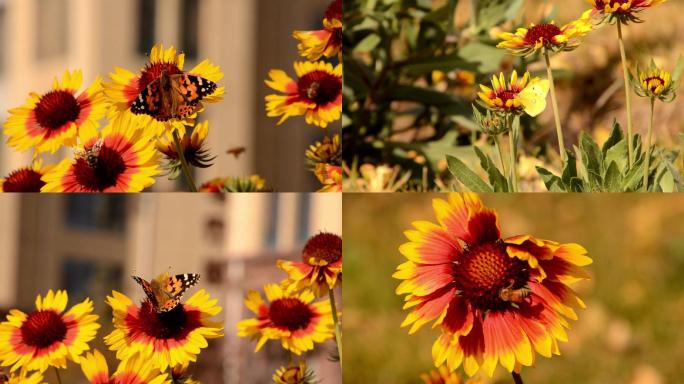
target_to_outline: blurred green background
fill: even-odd
[[[593,279],[575,286],[587,304],[587,309],[579,311],[580,320],[572,323],[568,343],[560,343],[561,355],[549,359],[538,356],[536,368],[524,368],[522,373],[526,383],[606,383],[651,384],[684,382],[684,334],[681,330],[684,318],[684,196],[668,195],[620,194],[563,195],[553,194],[523,194],[513,195],[483,195],[485,203],[499,212],[503,237],[526,234],[561,242],[576,242],[587,248],[595,263],[588,267]],[[413,336],[399,326],[406,313],[402,309],[403,298],[393,294],[398,281],[390,278],[396,266],[405,260],[396,249],[406,240],[402,233],[415,220],[435,220],[430,201],[445,194],[346,194],[344,198],[343,230],[344,234],[345,282],[344,291],[345,383],[420,383],[419,373],[432,369],[431,346],[438,334],[426,326]],[[499,366],[494,378],[484,383],[511,383],[511,377]]]

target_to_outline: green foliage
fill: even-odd
[[[552,192],[635,192],[643,189],[643,179],[645,163],[645,157],[642,152],[642,141],[640,135],[634,135],[633,147],[636,157],[633,166],[629,166],[627,160],[627,140],[618,123],[615,121],[611,135],[601,148],[585,131],[580,134],[579,146],[574,146],[574,152],[567,151],[568,160],[559,176],[542,167],[536,167],[548,190]],[[684,191],[681,176],[674,163],[679,151],[664,149],[653,145],[649,150],[651,159],[649,169],[649,180],[648,191],[655,192],[661,192]]]

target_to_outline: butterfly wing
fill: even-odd
[[[163,312],[168,312],[178,305],[184,293],[191,287],[197,284],[200,278],[199,274],[177,274],[179,275],[172,276],[168,278],[162,287],[162,291],[166,297],[164,301],[158,306],[158,311]]]
[[[172,96],[174,100],[173,117],[181,119],[188,117],[195,113],[201,106],[200,102],[205,97],[214,93],[217,87],[216,83],[195,75],[183,74],[179,74],[171,76],[171,81],[173,92]]]
[[[525,89],[518,94],[518,97],[526,113],[532,117],[539,115],[546,107],[546,99],[549,89],[549,80],[535,79],[530,82]]]
[[[143,114],[151,116],[159,120],[164,114],[163,110],[164,110],[162,101],[163,98],[160,79],[152,82],[140,93],[131,106],[131,112],[135,114]]]
[[[158,308],[158,301],[154,290],[151,283],[140,277],[136,276],[132,276],[135,282],[141,286],[144,292],[149,300],[155,308]]]

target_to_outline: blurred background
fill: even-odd
[[[281,281],[286,275],[275,266],[276,259],[301,260],[301,248],[309,237],[321,230],[341,234],[341,196],[337,194],[282,194],[197,195],[185,194],[144,194],[136,197],[76,195],[70,196],[3,195],[0,199],[0,306],[3,314],[13,307],[31,312],[37,294],[46,294],[48,289],[67,289],[71,306],[89,296],[95,303],[95,309],[103,326],[92,346],[101,350],[110,358],[110,369],[117,367],[112,353],[107,353],[101,338],[112,330],[111,309],[104,301],[112,290],[122,291],[136,302],[144,298],[143,292],[129,276],[135,274],[149,279],[170,269],[170,273],[201,273],[200,283],[186,294],[186,299],[200,288],[206,289],[224,310],[217,318],[225,322],[225,337],[209,341],[209,348],[203,351],[191,370],[202,383],[268,383],[277,367],[287,363],[288,355],[277,342],[270,342],[257,354],[253,353],[255,342],[236,336],[236,324],[240,319],[253,316],[242,303],[248,289],[261,289],[264,284]],[[339,365],[328,360],[335,347],[332,341],[304,356],[324,384],[341,384]],[[65,383],[86,383],[79,367],[70,363]],[[46,380],[54,382],[54,372],[46,372]]]
[[[203,182],[215,177],[242,176],[258,173],[277,191],[313,191],[319,186],[313,174],[306,169],[304,153],[309,144],[322,136],[322,130],[304,124],[303,119],[295,118],[277,128],[277,119],[266,117],[264,96],[270,92],[264,82],[270,69],[280,68],[292,74],[292,62],[300,59],[297,53],[297,41],[291,36],[293,30],[320,29],[328,0],[4,0],[0,0],[0,121],[7,119],[6,109],[21,106],[30,92],[43,93],[49,89],[55,76],[61,77],[66,69],[83,69],[85,85],[99,75],[108,81],[108,74],[117,66],[136,72],[146,63],[146,56],[155,43],[173,46],[186,54],[186,70],[205,59],[209,59],[220,66],[225,76],[219,83],[227,88],[224,101],[208,106],[200,118],[210,120],[210,131],[207,143],[213,154],[218,155],[213,167],[197,171],[197,180]],[[6,175],[13,169],[30,163],[30,154],[21,155],[3,145],[0,149],[0,174]],[[225,151],[242,145],[248,149],[237,161]],[[159,178],[154,190],[163,191],[176,189],[174,184]]]
[[[586,268],[592,276],[591,280],[574,286],[588,306],[579,312],[579,321],[570,323],[569,342],[560,344],[561,354],[550,359],[538,356],[536,368],[523,368],[522,375],[526,383],[639,384],[681,383],[684,376],[684,335],[681,331],[684,312],[684,196],[669,195],[619,194],[562,195],[556,194],[483,195],[484,202],[498,211],[504,237],[526,234],[561,242],[576,242],[586,247],[595,263]],[[402,309],[403,298],[393,293],[399,281],[390,278],[396,267],[406,259],[398,252],[398,246],[406,241],[402,233],[416,220],[436,221],[430,201],[440,195],[414,194],[350,195],[344,196],[345,320],[345,383],[421,383],[420,373],[432,369],[431,346],[439,333],[425,326],[414,336],[399,327],[406,314]],[[498,366],[494,379],[485,379],[483,383],[511,383],[511,376]]]

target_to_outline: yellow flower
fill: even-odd
[[[154,177],[160,173],[158,155],[153,143],[151,132],[140,130],[131,115],[121,115],[99,133],[94,130],[82,129],[79,135],[81,146],[76,152],[75,158],[66,158],[42,178],[47,184],[42,188],[42,192],[139,192],[155,183]]]
[[[329,136],[325,136],[322,141],[317,141],[306,150],[305,155],[309,162],[314,164],[319,163],[325,163],[339,165],[342,154],[341,140],[339,134],[335,134],[332,138]]]
[[[638,22],[642,21],[635,15],[645,9],[665,2],[667,0],[588,0],[592,6],[592,12],[599,15],[605,21],[612,23],[616,21],[626,24],[629,22]]]
[[[208,120],[196,125],[190,136],[186,134],[182,135],[181,144],[186,161],[192,166],[200,168],[207,168],[211,166],[212,162],[215,158],[204,145],[209,129]],[[168,169],[170,174],[177,176],[182,169],[182,165],[176,149],[176,146],[171,132],[167,132],[157,141],[157,148],[165,157],[168,163],[165,167]]]
[[[43,166],[42,160],[36,160],[29,166],[20,168],[11,172],[6,178],[0,179],[0,191],[5,192],[40,192],[45,183],[41,178],[51,170],[54,166]]]
[[[549,88],[549,81],[538,78],[534,78],[530,80],[528,71],[520,80],[515,69],[512,73],[510,83],[506,84],[504,74],[500,73],[499,77],[493,75],[491,83],[493,88],[480,84],[481,92],[478,93],[480,104],[486,108],[498,112],[508,114],[520,114],[524,112],[531,116],[535,116],[541,113],[546,107],[546,98]]]
[[[108,365],[103,355],[97,349],[92,353],[87,353],[81,360],[80,364],[83,372],[90,384],[171,384],[167,374],[161,372],[139,356],[137,356],[122,362],[116,372],[110,378]]]
[[[55,153],[62,145],[71,146],[75,145],[80,128],[93,129],[99,127],[98,122],[104,115],[106,106],[103,102],[103,96],[101,92],[101,79],[97,78],[87,90],[77,95],[82,83],[82,73],[79,69],[72,72],[66,71],[60,83],[56,77],[53,83],[52,90],[41,95],[35,93],[31,93],[26,103],[21,107],[9,110],[9,117],[4,125],[4,134],[9,137],[7,143],[12,147],[20,151],[25,151],[33,147],[37,153],[44,152]]]
[[[266,191],[266,181],[258,175],[252,175],[248,177],[237,177],[215,178],[208,181],[201,185],[199,192],[221,193],[230,192],[232,193],[237,192],[261,192]]]
[[[313,372],[307,369],[306,362],[302,360],[296,365],[290,364],[286,367],[284,366],[279,368],[272,377],[274,384],[314,384],[316,383]]]
[[[553,22],[540,24],[536,25],[532,24],[528,29],[519,27],[515,33],[505,32],[498,35],[503,41],[496,46],[502,48],[506,48],[511,53],[515,55],[524,56],[530,55],[543,48],[554,52],[575,50],[579,45],[579,38],[582,37],[592,30],[592,25],[590,21],[590,16],[591,10],[586,10],[580,19],[571,22],[561,27],[556,26]]]
[[[342,167],[329,164],[320,163],[316,165],[314,172],[316,176],[321,184],[324,186],[317,191],[319,192],[342,192]]]
[[[342,107],[342,64],[333,67],[331,63],[320,62],[297,62],[293,64],[298,80],[294,80],[281,70],[271,70],[269,74],[270,80],[266,80],[266,84],[275,90],[284,93],[265,96],[268,117],[283,116],[277,124],[281,124],[290,117],[297,116],[305,116],[307,124],[311,124],[324,128],[330,123],[340,119]]]
[[[199,99],[197,89],[191,90],[191,84],[186,92],[191,92],[196,100],[188,104],[193,111],[185,118],[174,117],[166,113],[175,106],[177,108],[181,107],[177,99],[170,100],[166,103],[162,100],[161,104],[169,104],[147,114],[136,111],[136,115],[131,109],[134,103],[151,83],[168,76],[185,75],[197,76],[214,84],[224,77],[220,67],[206,59],[187,72],[184,71],[184,54],[177,54],[174,46],[165,50],[162,44],[157,44],[152,49],[149,57],[149,61],[139,74],[117,67],[110,75],[111,83],[104,83],[104,92],[110,104],[108,117],[112,118],[121,114],[131,114],[139,121],[139,125],[155,135],[160,136],[166,131],[179,130],[182,134],[185,125],[193,126],[198,112],[202,111],[201,103],[214,103],[221,100],[225,92],[225,87],[218,87],[209,94]],[[181,84],[179,89],[184,89],[185,84]]]
[[[456,372],[450,372],[446,366],[442,365],[437,369],[433,370],[428,373],[424,373],[420,376],[424,383],[425,384],[481,384],[481,380],[473,380],[473,379],[466,381],[461,378]]]
[[[35,303],[36,309],[28,315],[16,309],[11,310],[6,321],[0,324],[0,358],[3,366],[12,366],[11,372],[21,368],[43,372],[50,366],[61,368],[66,368],[68,358],[77,362],[81,354],[89,349],[88,342],[94,339],[100,326],[97,322],[98,316],[92,314],[93,308],[93,302],[88,298],[65,312],[68,300],[67,292],[60,290],[56,292],[49,290],[45,297],[38,296]]]
[[[679,61],[675,70],[674,75],[657,67],[654,61],[652,60],[649,67],[644,71],[637,67],[637,73],[638,81],[632,78],[632,85],[638,96],[647,97],[660,100],[666,102],[670,102],[675,99],[683,62]]]
[[[280,340],[283,348],[299,355],[314,348],[314,343],[323,343],[333,337],[333,319],[329,303],[325,301],[311,303],[316,296],[309,290],[304,290],[298,294],[284,291],[278,284],[269,284],[264,287],[268,304],[264,302],[260,293],[256,291],[249,291],[244,305],[258,317],[242,320],[237,324],[238,336],[243,337],[251,337],[258,340],[255,351],[257,353],[268,340]]]
[[[342,48],[342,29],[343,25],[342,18],[342,0],[334,0],[328,7],[323,23],[324,29],[312,31],[294,31],[293,36],[300,41],[298,48],[300,55],[311,61],[319,60],[322,56],[333,57],[339,54]]]
[[[5,384],[45,384],[43,381],[43,374],[36,372],[29,376],[25,369],[20,372],[21,373],[0,374],[0,383]]]
[[[113,308],[114,324],[115,329],[103,339],[110,349],[116,351],[117,359],[126,360],[138,354],[146,361],[164,371],[169,367],[195,362],[200,351],[208,346],[207,339],[222,337],[223,323],[210,321],[210,317],[217,315],[222,309],[217,304],[217,300],[210,297],[204,290],[200,290],[187,300],[170,311],[158,313],[149,301],[143,302],[140,307],[133,303],[130,298],[116,291],[112,291],[112,296],[108,296],[106,302]]]
[[[298,262],[283,260],[277,262],[278,267],[287,273],[288,277],[282,284],[287,290],[294,291],[299,291],[306,288],[310,289],[319,297],[327,295],[329,290],[333,289],[336,284],[341,277],[342,269],[342,238],[335,234],[323,232],[310,238],[307,242],[302,252],[302,262]]]

